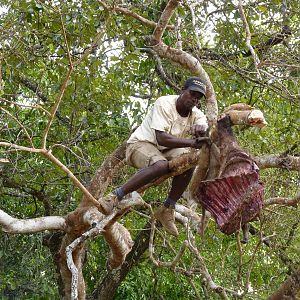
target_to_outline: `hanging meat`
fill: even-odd
[[[244,150],[240,148],[235,137],[231,127],[232,125],[230,117],[225,114],[217,123],[217,127],[213,133],[215,142],[220,151],[220,170],[217,178],[200,182],[195,192],[196,199],[200,202],[204,209],[208,210],[214,218],[220,230],[226,234],[231,234],[237,231],[247,223],[257,217],[263,205],[263,194],[264,188],[259,179],[259,169],[254,161]]]

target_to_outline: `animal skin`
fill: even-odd
[[[214,134],[217,139],[215,142],[220,150],[220,170],[217,178],[200,182],[195,193],[196,199],[200,202],[204,209],[208,210],[212,215],[216,221],[220,230],[226,234],[231,234],[237,231],[246,224],[258,216],[263,204],[263,192],[264,188],[259,179],[259,169],[254,161],[244,150],[240,148],[235,137],[231,127],[231,121],[229,116],[225,116],[218,121]]]

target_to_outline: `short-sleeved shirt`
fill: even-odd
[[[142,123],[134,132],[130,137],[127,143],[131,144],[132,143],[143,141],[149,142],[157,146],[160,151],[168,148],[158,145],[156,138],[155,130],[162,131],[170,134],[176,137],[181,138],[185,138],[190,134],[191,126],[196,124],[201,125],[205,125],[206,129],[208,126],[206,117],[202,111],[195,107],[192,110],[188,117],[184,117],[180,116],[176,108],[176,101],[179,96],[177,95],[171,95],[167,96],[163,96],[157,99],[152,108],[148,113]]]

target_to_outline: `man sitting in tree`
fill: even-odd
[[[189,152],[190,148],[200,149],[204,142],[199,142],[196,138],[203,135],[208,127],[206,116],[196,106],[200,105],[199,100],[205,95],[206,87],[203,81],[197,77],[191,77],[185,83],[180,95],[169,95],[158,98],[140,126],[136,129],[127,142],[126,156],[126,160],[129,165],[141,170],[124,184],[102,199],[101,204],[108,215],[112,210],[124,196],[138,189],[156,179],[169,172],[169,160],[173,159],[184,153]],[[183,173],[174,177],[172,183],[171,189],[167,198],[159,209],[155,212],[155,216],[169,233],[175,236],[179,235],[175,223],[175,205],[177,201],[182,195],[189,183],[193,173],[194,169],[189,169]],[[195,139],[186,137],[190,134],[194,135]]]

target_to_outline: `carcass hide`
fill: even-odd
[[[259,168],[248,154],[238,146],[236,139],[232,130],[230,117],[227,115],[218,121],[216,130],[212,135],[212,139],[220,149],[220,169],[218,177],[212,180],[202,181],[199,185],[195,192],[196,199],[200,202],[202,206],[212,214],[216,221],[220,230],[226,234],[231,234],[239,230],[242,226],[256,217],[261,209],[263,204],[263,185],[259,180]]]

